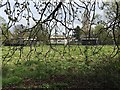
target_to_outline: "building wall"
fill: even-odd
[[[62,44],[66,45],[68,43],[67,39],[57,39],[55,40],[51,39],[50,42],[52,44]]]

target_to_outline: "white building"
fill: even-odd
[[[51,36],[50,39],[50,43],[53,44],[62,44],[66,45],[71,41],[72,41],[71,37],[66,37],[62,35],[58,35],[54,36]]]

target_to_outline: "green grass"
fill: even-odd
[[[99,59],[109,57],[111,54],[111,56],[115,54],[117,50],[113,51],[115,50],[113,49],[117,47],[109,46],[89,46],[75,45],[67,46],[67,47],[60,45],[55,46],[55,45],[51,47],[47,45],[45,45],[43,46],[36,47],[34,48],[33,46],[31,50],[30,47],[23,47],[22,50],[20,46],[18,47],[3,47],[2,53],[4,58],[6,55],[7,57],[5,62],[10,60],[10,63],[18,63],[16,62],[20,61],[24,62],[22,61],[33,60],[43,60],[48,59],[46,60],[53,59],[62,59],[60,60],[65,59],[76,59],[82,61],[83,61],[87,58],[88,61],[92,61],[99,60]],[[9,51],[9,55],[8,53]],[[21,55],[20,53],[21,51]]]
[[[3,76],[3,80],[2,80],[4,89],[5,88],[9,87],[24,88],[73,88],[77,87],[84,88],[120,88],[119,86],[120,82],[120,58],[118,53],[117,56],[113,58],[109,58],[109,57],[112,52],[114,47],[112,46],[104,46],[100,51],[100,52],[93,54],[95,52],[101,48],[102,46],[91,46],[85,47],[87,46],[79,46],[75,45],[64,48],[64,46],[54,46],[52,47],[53,49],[50,47],[45,45],[45,46],[36,47],[36,53],[34,47],[32,52],[31,50],[30,58],[27,57],[30,48],[29,47],[25,47],[23,48],[23,52],[21,56],[23,58],[20,58],[19,51],[19,47],[11,47],[10,46],[11,50],[8,56],[12,53],[15,48],[18,48],[14,55],[13,54],[12,58],[8,57],[7,58],[3,63],[2,72]],[[9,52],[6,50],[10,49],[7,47],[3,47],[3,55],[7,54]],[[85,61],[86,59],[86,54],[88,57],[87,65]],[[8,60],[10,61],[6,63],[7,59]],[[20,63],[16,64],[18,60],[19,62]],[[85,48],[86,49],[88,50],[86,52]]]

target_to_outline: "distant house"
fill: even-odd
[[[62,35],[54,35],[56,36],[51,36],[50,39],[50,43],[53,44],[62,44],[66,45],[73,39],[70,37],[66,37]]]
[[[81,44],[84,45],[98,45],[98,38],[81,38]]]
[[[27,38],[25,39],[23,39],[24,46],[25,45],[33,45],[37,44],[37,39],[35,38],[29,38],[31,39]]]

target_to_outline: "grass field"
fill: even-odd
[[[42,45],[44,46],[35,47],[29,48],[31,47],[7,47],[3,46],[2,49],[3,58],[6,57],[5,61],[4,59],[3,61],[3,65],[2,69],[3,73],[3,81],[2,79],[4,89],[9,88],[76,88],[74,87],[83,88],[120,88],[119,86],[120,82],[120,56],[118,52],[114,58],[110,58],[116,54],[117,48],[113,46],[80,46],[75,45],[67,46],[66,46],[59,45],[50,47],[52,46]]]
[[[36,60],[53,59],[77,59],[83,61],[87,58],[88,60],[93,61],[100,59],[106,57],[104,58],[111,56],[111,57],[115,54],[117,50],[116,47],[112,46],[81,46],[83,45],[77,46],[78,45],[64,46],[60,45],[54,46],[49,46],[45,45],[43,46],[35,47],[29,48],[31,47],[4,47],[2,48],[3,50],[2,49],[3,59],[5,56],[7,60],[11,59],[11,61],[15,62],[19,60],[19,61],[22,60],[24,61],[28,59],[29,60]]]

